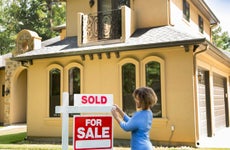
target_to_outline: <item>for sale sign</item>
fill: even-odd
[[[74,116],[74,117],[73,142],[74,150],[93,150],[97,149],[104,150],[111,150],[113,145],[112,138],[113,137],[112,132],[112,116],[82,116],[76,115],[78,116]]]

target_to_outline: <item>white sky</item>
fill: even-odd
[[[220,25],[222,29],[222,31],[228,31],[229,35],[230,33],[230,0],[205,0],[205,1],[210,8],[219,20],[220,21]]]

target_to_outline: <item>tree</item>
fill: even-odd
[[[64,24],[65,20],[65,4],[57,1],[51,0],[19,0],[15,1],[9,1],[7,2],[4,7],[0,2],[0,5],[5,9],[1,9],[1,11],[3,11],[0,22],[4,30],[0,32],[0,38],[1,42],[0,46],[1,54],[7,53],[11,51],[15,48],[15,41],[17,33],[21,31],[22,29],[26,29],[34,31],[38,33],[42,38],[42,40],[44,40],[48,39],[57,35],[58,33],[52,30],[52,25],[60,25],[56,23]],[[53,17],[54,14],[57,14],[61,16],[57,16]]]
[[[219,48],[223,50],[227,50],[230,51],[230,38],[228,32],[224,31],[226,32],[222,32],[222,28],[220,27],[216,28],[218,29],[213,30],[212,35],[213,39],[212,40],[214,45]]]

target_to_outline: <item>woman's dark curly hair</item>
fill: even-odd
[[[135,90],[134,89],[133,96],[134,98],[139,100],[141,108],[144,110],[148,110],[147,109],[154,106],[157,102],[157,100],[158,100],[156,95],[153,89],[148,87],[141,87],[139,88]]]

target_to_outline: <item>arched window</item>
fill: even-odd
[[[49,101],[49,117],[59,117],[60,115],[61,114],[56,114],[55,112],[55,108],[56,106],[60,106],[60,101],[61,85],[61,71],[59,69],[55,68],[54,68],[49,71],[49,92],[50,90],[49,96],[50,94]]]
[[[166,117],[165,104],[165,84],[164,86],[165,81],[164,60],[156,56],[150,56],[142,60],[142,68],[143,68],[142,72],[144,73],[143,76],[144,84],[143,86],[151,87],[155,92],[157,96],[158,100],[156,105],[152,108],[153,116],[155,118],[164,118]]]
[[[158,98],[157,104],[152,108],[153,116],[156,117],[162,117],[161,100],[161,77],[160,64],[159,62],[151,61],[152,62],[148,62],[145,66],[146,83],[146,86],[151,87],[155,92]]]
[[[122,98],[123,108],[124,112],[131,116],[134,111],[136,111],[136,107],[135,102],[133,99],[132,94],[136,87],[136,68],[134,64],[130,63],[127,63],[122,66]]]
[[[80,78],[81,79],[80,73],[80,69],[76,67],[73,67],[69,69],[68,73],[69,79],[68,77],[69,82],[68,80],[69,85],[68,83],[69,88],[68,86],[69,96],[69,105],[72,106],[74,105],[74,94],[80,94],[81,90],[81,85],[80,80],[81,82]],[[69,116],[73,116],[72,114]]]
[[[80,69],[76,67],[74,67],[70,69],[69,70],[68,74],[69,72],[69,99],[70,97],[69,105],[73,106],[73,100],[74,94],[79,94],[81,90],[80,77]]]

